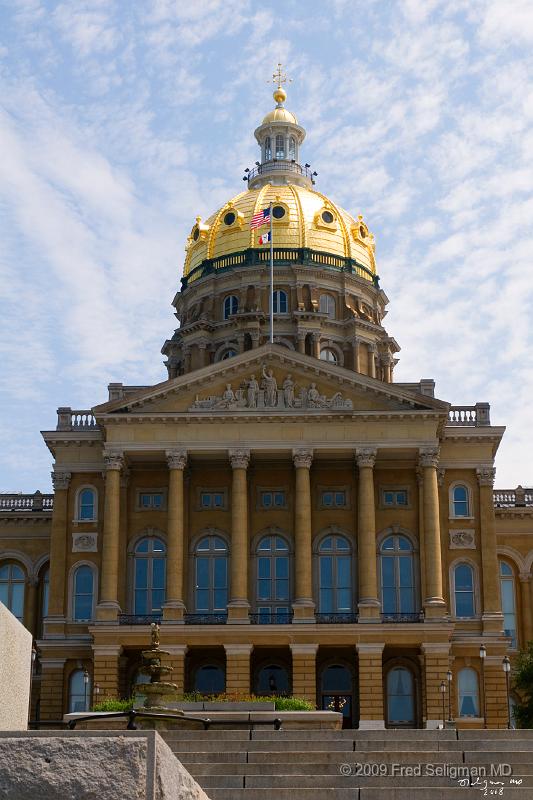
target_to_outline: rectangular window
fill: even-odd
[[[347,495],[346,490],[338,490],[328,489],[321,492],[321,506],[325,508],[345,508],[347,505]]]
[[[140,491],[138,494],[138,510],[162,510],[165,506],[165,495],[163,491]]]
[[[200,491],[200,510],[216,509],[220,509],[224,510],[226,507],[226,496],[224,491],[220,490],[213,491]]]
[[[260,490],[259,495],[259,505],[261,509],[283,509],[287,508],[285,491],[277,489],[267,490]]]
[[[386,508],[405,508],[409,506],[408,489],[383,489],[381,492],[381,498],[382,506]]]

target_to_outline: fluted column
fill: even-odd
[[[164,621],[183,622],[185,609],[183,586],[184,552],[184,472],[187,461],[187,453],[183,450],[165,452],[169,469],[168,509],[167,518],[167,559],[166,600],[163,610]]]
[[[54,503],[51,530],[50,547],[50,588],[48,612],[46,627],[47,632],[58,631],[54,626],[61,625],[65,622],[65,592],[66,570],[66,555],[68,528],[68,492],[71,476],[70,472],[55,470],[52,474],[52,481],[54,489]]]
[[[295,506],[294,527],[295,549],[295,588],[293,608],[295,621],[314,621],[314,604],[312,592],[312,530],[311,507],[310,470],[313,458],[313,451],[308,449],[293,450],[293,460],[295,468]]]
[[[302,354],[305,354],[305,341],[306,335],[305,333],[301,333],[299,332],[297,336],[297,351]]]
[[[376,448],[361,448],[356,451],[356,460],[358,468],[357,538],[358,542],[359,607],[359,618],[360,622],[374,621],[380,617],[380,602],[378,597],[376,555],[375,506],[374,481],[373,472],[377,452]]]
[[[482,570],[483,594],[483,609],[482,616],[484,632],[497,632],[502,630],[503,626],[499,580],[499,574],[493,498],[493,487],[495,475],[495,468],[491,465],[483,465],[476,469],[479,486],[480,500],[480,531]]]
[[[430,447],[419,449],[419,466],[422,471],[424,540],[425,563],[425,575],[426,595],[424,601],[425,615],[427,619],[442,617],[445,612],[445,602],[443,596],[441,545],[437,468],[439,457],[439,447]]]
[[[249,623],[248,576],[248,507],[247,484],[247,468],[249,464],[250,456],[250,450],[229,450],[229,457],[232,469],[231,528],[232,535],[231,548],[231,599],[228,605],[228,623]]]
[[[521,594],[522,628],[522,637],[521,646],[525,647],[533,638],[531,600],[531,576],[527,573],[522,573],[519,575]]]
[[[106,467],[105,480],[104,521],[103,534],[100,602],[97,607],[97,620],[111,622],[116,621],[120,608],[118,601],[119,540],[120,536],[120,484],[121,470],[124,463],[123,454],[104,454],[105,469]]]
[[[371,378],[376,378],[376,363],[375,356],[377,351],[374,344],[368,344],[368,373]]]

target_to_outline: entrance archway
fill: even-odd
[[[320,678],[320,709],[340,712],[343,716],[343,728],[353,728],[354,714],[354,678],[352,670],[346,665],[341,663],[330,663],[322,670]]]

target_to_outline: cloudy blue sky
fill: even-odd
[[[165,378],[160,347],[175,325],[170,304],[181,273],[185,240],[197,213],[205,217],[242,188],[242,169],[257,159],[252,130],[273,104],[267,81],[279,59],[293,78],[287,105],[309,131],[303,156],[319,171],[318,187],[354,214],[363,213],[376,237],[379,272],[391,303],[385,325],[402,347],[396,380],[435,377],[438,397],[457,404],[491,401],[493,422],[509,426],[497,460],[497,487],[533,486],[533,379],[532,360],[533,278],[533,3],[529,0],[404,0],[272,0],[268,4],[243,0],[0,0],[0,398],[0,488],[5,491],[49,490],[51,460],[38,431],[55,427],[57,405],[85,408],[105,400],[108,381],[148,384]]]

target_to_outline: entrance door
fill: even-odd
[[[350,670],[346,666],[339,664],[334,664],[325,668],[321,677],[321,706],[322,710],[328,710],[342,713],[343,717],[343,728],[349,728],[353,727],[353,678]]]
[[[387,724],[391,727],[415,727],[416,722],[415,705],[415,691],[413,673],[405,667],[398,666],[390,670],[387,675],[386,685],[387,687]]]

